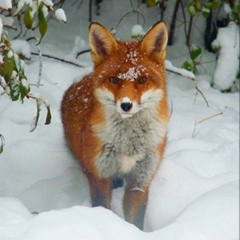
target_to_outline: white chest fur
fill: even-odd
[[[130,118],[123,119],[119,113],[115,112],[111,115],[107,116],[107,121],[105,126],[100,128],[96,128],[95,131],[103,143],[104,145],[101,152],[96,160],[96,165],[102,177],[107,178],[116,175],[124,175],[130,173],[137,163],[143,161],[147,155],[154,155],[157,162],[156,148],[165,136],[167,129],[167,124],[163,121],[159,121],[156,116],[156,111],[146,109],[135,114]]]
[[[118,155],[120,156],[116,159],[118,159],[119,171],[120,173],[125,174],[129,173],[134,167],[139,159],[142,159],[144,156],[140,154],[136,154],[131,156],[123,155]]]

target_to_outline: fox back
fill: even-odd
[[[115,177],[124,178],[126,183],[123,204],[125,219],[143,229],[144,218],[148,197],[148,189],[162,159],[166,142],[167,127],[169,115],[168,110],[164,61],[166,53],[167,35],[166,25],[162,22],[157,22],[149,31],[141,41],[129,41],[121,42],[116,40],[104,27],[97,23],[91,23],[89,30],[89,41],[94,67],[94,71],[79,82],[72,85],[66,92],[63,98],[61,107],[62,119],[66,139],[73,154],[77,158],[86,174],[89,183],[92,206],[103,206],[110,209],[112,182]]]

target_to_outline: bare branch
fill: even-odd
[[[88,50],[83,50],[77,53],[76,58],[76,59],[82,54],[87,53],[91,51],[90,49],[86,49]]]
[[[201,120],[197,122],[196,123],[196,124],[200,124],[206,121],[221,115],[223,115],[223,112],[222,112],[215,114],[211,116]]]
[[[179,72],[175,71],[171,69],[167,69],[166,67],[166,71],[171,72],[175,74],[180,75],[180,76],[188,78],[192,80],[194,84],[196,90],[200,93],[204,100],[207,106],[209,107],[209,104],[206,98],[202,92],[198,87],[197,85],[197,81],[196,78],[191,77],[184,75]]]
[[[63,62],[69,64],[82,68],[83,68],[83,66],[78,64],[71,61],[70,61],[63,59],[53,56],[46,54],[42,54],[42,57],[44,57],[52,59]],[[38,56],[38,53],[32,52],[30,53],[33,55]]]

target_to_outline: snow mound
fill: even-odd
[[[214,43],[215,45],[217,40],[217,43],[220,47],[220,51],[214,75],[214,85],[217,89],[221,90],[225,90],[231,87],[236,77],[239,70],[239,26],[237,26],[235,22],[230,22],[228,26],[224,28],[219,28],[217,38]]]

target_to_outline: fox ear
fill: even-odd
[[[140,48],[142,52],[148,55],[148,57],[158,62],[159,62],[163,61],[166,55],[166,49],[168,38],[168,33],[166,24],[163,22],[157,22],[146,34],[142,40]]]
[[[99,64],[118,49],[118,45],[116,40],[115,39],[108,30],[101,25],[97,23],[92,23],[89,28],[89,42],[91,50],[92,58],[95,65],[95,66]]]

